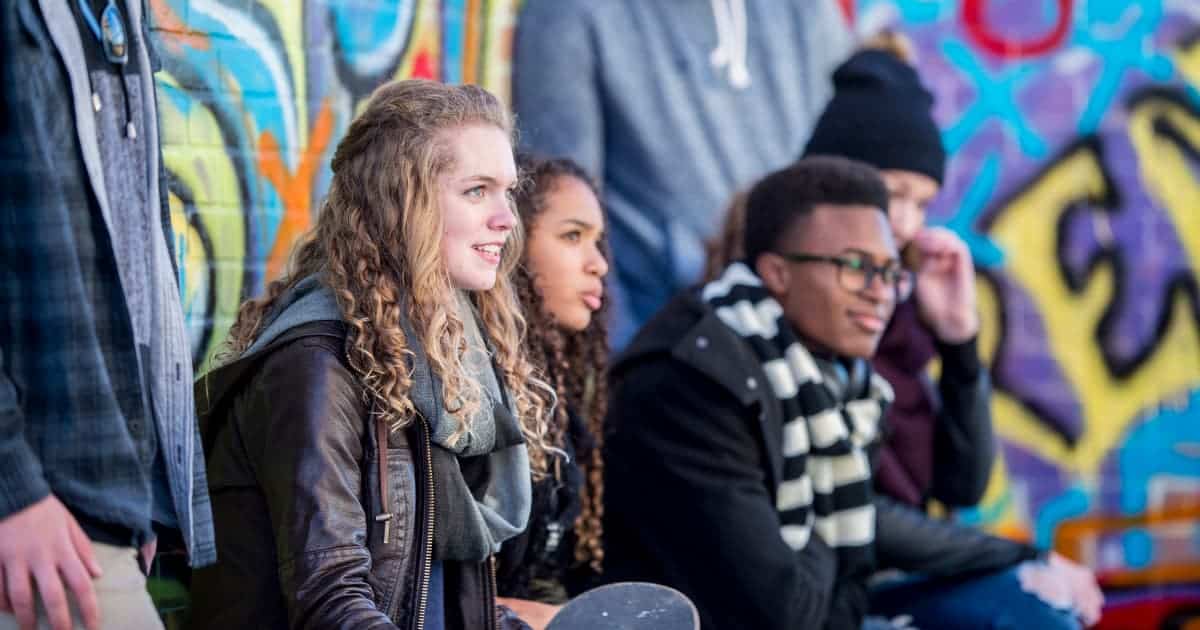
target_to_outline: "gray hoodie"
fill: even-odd
[[[830,75],[852,50],[852,36],[832,0],[527,0],[519,18],[515,48],[513,95],[523,147],[541,154],[568,157],[580,163],[602,186],[615,262],[614,298],[617,315],[612,337],[615,347],[623,346],[641,324],[678,289],[698,280],[704,261],[704,241],[719,228],[723,210],[735,192],[799,157],[814,123],[831,95]]]

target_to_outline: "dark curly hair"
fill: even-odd
[[[607,385],[605,375],[608,357],[607,313],[609,304],[606,298],[583,331],[573,331],[563,328],[545,310],[526,257],[514,272],[514,285],[528,321],[526,348],[531,361],[539,365],[558,397],[558,402],[550,416],[545,437],[548,446],[562,448],[568,436],[568,408],[581,416],[592,440],[591,449],[577,454],[585,479],[581,493],[582,510],[574,525],[576,534],[575,560],[599,572],[602,564],[603,472],[602,449],[603,425],[607,404]],[[523,180],[514,197],[528,239],[532,235],[539,216],[546,208],[546,198],[562,178],[574,178],[583,182],[599,197],[595,184],[581,167],[568,159],[542,159],[528,155],[519,155],[517,161]],[[606,242],[601,242],[601,249],[606,260],[612,260]]]

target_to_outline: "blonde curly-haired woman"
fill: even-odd
[[[477,87],[408,80],[382,86],[350,127],[333,157],[331,186],[312,233],[296,248],[287,276],[271,284],[265,297],[244,303],[230,333],[228,362],[196,382],[218,541],[219,563],[194,575],[192,622],[199,628],[413,628],[454,630],[497,627],[493,552],[527,526],[531,473],[545,471],[545,396],[520,343],[525,325],[508,275],[521,256],[522,234],[509,197],[516,182],[509,115],[494,96]]]

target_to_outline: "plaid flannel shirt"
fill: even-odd
[[[62,47],[66,37],[80,38],[65,0],[15,0],[0,7],[0,151],[0,520],[53,493],[77,516],[130,529],[138,539],[149,535],[152,503],[150,480],[154,433],[130,319],[107,226],[96,194],[94,164],[89,164],[86,127],[76,114],[91,115],[90,102],[80,103],[79,80],[86,86],[86,68],[69,68],[73,55]],[[197,435],[193,410],[169,419],[172,431],[160,442],[172,488],[188,488],[192,495],[174,500],[193,565],[207,564],[215,558],[211,517],[198,436],[193,450],[175,442]],[[141,24],[139,2],[127,3],[132,24]],[[164,239],[172,243],[164,205]],[[145,29],[134,29],[133,40],[141,45]],[[139,77],[152,94],[152,76]],[[157,133],[150,132],[145,141],[156,143]],[[182,379],[191,377],[187,361]]]

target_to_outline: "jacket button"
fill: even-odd
[[[701,336],[696,338],[696,344],[697,348],[702,349],[702,350],[708,347],[709,343],[708,338]]]
[[[755,390],[757,387],[757,382],[755,378],[749,377],[746,382],[747,387],[751,390]]]

